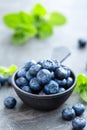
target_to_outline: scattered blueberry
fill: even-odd
[[[10,74],[7,78],[7,83],[10,87],[12,84],[12,76]]]
[[[36,77],[35,77],[31,79],[29,85],[32,91],[38,93],[41,89],[42,87],[39,83]]]
[[[61,89],[60,87],[58,92],[60,93],[65,91],[65,88],[61,87]]]
[[[44,84],[48,83],[51,79],[51,75],[49,70],[45,69],[41,69],[37,74],[37,78],[40,83]]]
[[[6,78],[2,75],[0,75],[0,82],[1,86],[5,85],[6,81]]]
[[[28,80],[27,82],[26,78],[22,77],[20,77],[16,79],[16,83],[19,87],[28,85]]]
[[[53,80],[52,79],[49,83],[44,86],[44,92],[47,94],[54,94],[58,93],[59,89],[59,87],[57,83]]]
[[[4,103],[5,107],[11,109],[15,107],[17,102],[15,98],[13,97],[7,97],[6,99],[5,97]]]
[[[74,109],[73,109],[69,107],[68,107],[64,109],[63,108],[62,114],[62,118],[65,120],[69,121],[75,118],[75,113]]]
[[[23,85],[22,90],[29,93],[33,93],[32,92],[29,86],[24,86]]]
[[[72,126],[74,130],[81,130],[86,126],[86,122],[85,119],[77,117],[76,118],[72,120]]]
[[[29,69],[26,73],[26,79],[29,81],[34,77],[30,74]]]
[[[78,42],[79,47],[81,48],[85,48],[85,47],[87,43],[87,41],[83,39],[80,39]]]
[[[67,70],[62,67],[57,67],[55,71],[55,74],[57,78],[61,80],[68,77],[67,74]]]
[[[74,107],[72,107],[75,111],[76,115],[78,116],[82,115],[85,110],[85,106],[83,104],[79,103],[76,104],[72,106]]]
[[[34,64],[36,65],[32,65],[29,70],[30,74],[34,76],[36,76],[37,72],[41,69],[41,65],[39,64]]]

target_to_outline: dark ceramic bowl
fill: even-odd
[[[75,74],[71,71],[73,79],[74,79],[74,82],[72,86],[68,89],[63,92],[55,94],[47,95],[40,95],[28,93],[24,91],[17,86],[15,82],[16,76],[17,71],[16,71],[13,76],[12,78],[13,86],[17,94],[24,103],[33,108],[41,110],[50,110],[55,109],[59,107],[61,105],[68,99],[72,92],[75,86],[76,81]]]

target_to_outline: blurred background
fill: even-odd
[[[85,0],[61,0],[48,0],[50,1],[44,0],[20,0],[22,1],[18,0],[13,1],[11,0],[2,0],[4,1],[0,1],[0,65],[7,66],[8,66],[11,64],[15,64],[19,66],[23,65],[24,63],[25,62],[31,59],[37,60],[42,59],[46,59],[51,58],[52,52],[54,47],[63,46],[67,46],[70,50],[72,54],[71,55],[64,63],[65,64],[73,69],[77,73],[81,72],[85,72],[85,65],[87,61],[87,49],[81,50],[78,49],[78,39],[81,38],[87,38],[87,1]],[[7,28],[4,24],[2,19],[5,14],[12,13],[16,12],[23,11],[29,12],[30,10],[36,3],[40,3],[47,9],[48,13],[55,11],[61,12],[67,18],[67,22],[64,26],[54,27],[54,34],[46,39],[42,40],[40,40],[36,38],[31,39],[25,44],[21,46],[15,46],[10,44],[10,38],[13,32],[13,31]],[[78,67],[79,65],[79,69]]]

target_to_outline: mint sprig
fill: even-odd
[[[79,74],[77,77],[77,81],[76,86],[74,90],[75,93],[79,93],[80,97],[86,102],[87,102],[87,76],[86,76],[83,74]]]
[[[66,19],[65,16],[60,13],[56,12],[52,12],[52,13],[48,15],[47,12],[47,11],[44,7],[44,6],[40,4],[36,4],[31,10],[30,13],[25,12],[23,11],[16,13],[6,14],[3,18],[3,20],[7,27],[8,27],[14,30],[14,32],[11,39],[11,43],[16,45],[20,45],[23,44],[31,38],[36,37],[40,38],[41,39],[47,38],[48,37],[52,35],[53,33],[53,26],[58,26],[62,25],[66,23]]]
[[[0,66],[0,75],[4,75],[2,76],[6,77],[13,74],[17,69],[17,66],[13,64],[9,67],[6,67]]]

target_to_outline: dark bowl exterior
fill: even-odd
[[[50,110],[55,109],[57,108],[65,102],[71,94],[74,88],[76,83],[76,79],[74,74],[71,70],[72,74],[73,78],[74,78],[74,82],[72,86],[64,92],[56,94],[48,95],[38,95],[25,92],[18,87],[15,82],[16,73],[18,72],[15,72],[12,78],[12,80],[13,86],[17,94],[24,103],[33,108],[40,110]]]

